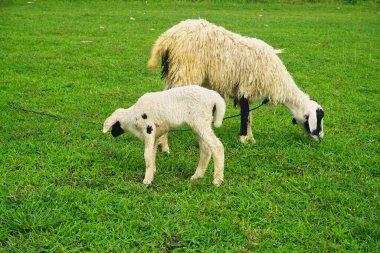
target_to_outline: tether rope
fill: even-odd
[[[27,109],[23,107],[19,106],[12,102],[7,102],[8,106],[16,110],[22,111],[27,113],[31,113],[49,117],[54,118],[58,120],[69,121],[77,121],[94,124],[97,125],[103,125],[102,123],[95,121],[88,120],[82,119],[65,117],[41,111],[37,111],[32,109]],[[255,110],[268,103],[269,99],[267,98],[263,100],[261,104],[249,110],[250,111],[251,111]],[[189,131],[193,129],[173,129],[175,130],[171,130],[171,132],[180,132]],[[242,114],[238,114],[229,116],[223,118],[223,120],[234,118],[239,116]]]

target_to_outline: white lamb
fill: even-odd
[[[214,177],[213,181],[214,185],[218,186],[222,183],[224,176],[224,149],[223,145],[215,135],[211,126],[214,112],[215,116],[214,126],[219,127],[222,123],[226,105],[223,99],[217,92],[195,85],[181,87],[159,92],[149,93],[142,96],[134,105],[127,109],[118,109],[109,117],[105,120],[103,131],[105,133],[112,127],[111,133],[115,137],[129,131],[136,136],[145,142],[145,147],[144,156],[146,164],[146,168],[145,177],[142,183],[149,185],[152,183],[156,169],[155,160],[159,137],[165,134],[171,129],[179,127],[183,125],[188,125],[194,130],[198,137],[200,149],[200,160],[197,169],[191,179],[197,179],[203,177],[212,155],[214,160]]]
[[[162,77],[165,81],[165,89],[193,84],[203,86],[215,90],[225,98],[234,98],[241,109],[241,116],[240,139],[243,143],[249,140],[254,141],[251,126],[251,114],[249,110],[249,104],[268,97],[272,104],[283,104],[293,113],[293,124],[297,123],[315,140],[323,139],[322,119],[324,115],[322,107],[299,89],[277,54],[282,50],[276,50],[260,39],[244,37],[201,19],[199,20],[186,20],[174,26],[162,34],[153,45],[148,66],[153,69],[157,64],[160,57],[162,57]],[[167,144],[167,137],[163,137],[163,142]]]

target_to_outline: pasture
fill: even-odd
[[[370,3],[351,5],[334,3],[294,4],[269,3],[124,1],[25,1],[0,1],[0,252],[313,252],[380,252],[380,236],[380,9],[378,4]],[[225,146],[225,182],[218,188],[212,185],[213,163],[209,167],[203,180],[189,181],[200,159],[196,136],[191,132],[175,132],[170,134],[171,154],[158,153],[156,175],[152,186],[148,188],[142,184],[145,168],[142,142],[128,133],[118,138],[103,134],[101,124],[109,114],[119,107],[130,107],[143,93],[162,90],[160,69],[149,71],[146,66],[152,44],[159,35],[175,24],[189,18],[202,18],[240,34],[261,39],[276,48],[286,50],[280,56],[301,89],[319,102],[325,110],[324,127],[325,137],[321,143],[314,142],[296,126],[292,126],[292,116],[284,106],[264,106],[253,112],[253,132],[257,143],[244,145],[239,142],[239,118],[227,120],[215,132]],[[23,107],[71,119],[66,120],[15,110],[6,104],[10,102]],[[239,113],[229,100],[226,116]]]

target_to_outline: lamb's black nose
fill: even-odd
[[[124,131],[121,127],[119,120],[118,122],[116,122],[113,126],[112,124],[112,128],[111,133],[113,137],[115,137],[119,136],[124,133]]]

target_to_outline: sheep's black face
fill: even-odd
[[[311,101],[311,102],[308,107],[307,114],[305,114],[303,119],[299,119],[297,120],[293,118],[293,124],[297,124],[297,123],[308,133],[310,137],[317,141],[319,141],[323,138],[324,134],[323,129],[323,122],[324,112],[320,105],[314,101]]]
[[[117,137],[123,134],[124,132],[124,130],[122,129],[119,121],[116,122],[116,123],[112,125],[112,128],[111,133],[113,137]]]
[[[306,132],[314,139],[318,141],[320,141],[323,137],[323,128],[322,130],[323,122],[324,112],[323,110],[318,108],[311,116],[309,115],[305,115],[305,120],[303,125]]]
[[[323,123],[324,111],[320,108],[319,107],[316,111],[309,115],[305,115],[304,128],[305,130],[314,140],[319,141],[323,138],[324,135],[323,130]]]

